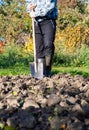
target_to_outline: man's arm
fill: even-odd
[[[45,5],[41,5],[36,8],[34,13],[34,17],[43,16],[45,16],[47,13],[52,11],[56,5],[56,0],[51,1],[53,0],[46,0],[46,4]]]

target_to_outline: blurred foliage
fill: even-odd
[[[27,53],[33,54],[33,41],[32,37],[27,37],[27,41],[25,43],[25,47],[23,49],[24,52]]]
[[[67,26],[65,30],[64,29],[62,33],[66,40],[65,39],[65,44],[67,52],[74,52],[76,48],[81,48],[82,44],[86,44],[85,43],[89,45],[89,27],[86,26],[88,25],[82,24],[77,24],[79,25],[75,25],[74,27]]]
[[[53,61],[54,61],[54,65],[57,65],[60,66],[61,65],[61,66],[74,66],[74,67],[87,66],[89,67],[89,46],[85,44],[82,44],[79,42],[80,40],[79,38],[81,38],[82,43],[83,42],[83,40],[85,37],[78,37],[76,36],[77,37],[76,40],[77,41],[77,44],[74,43],[71,43],[74,42],[74,38],[73,41],[71,42],[72,39],[71,38],[72,38],[72,36],[69,37],[69,39],[66,40],[66,37],[65,36],[66,34],[64,35],[57,31],[57,34],[56,34],[56,39],[55,39],[55,54],[54,54],[54,58]],[[80,32],[80,30],[78,30],[78,36]],[[65,44],[65,41],[67,41],[68,43]],[[77,35],[77,33],[74,34],[74,35],[76,34]],[[70,41],[68,40],[71,39]],[[74,32],[72,32],[73,34]],[[61,34],[59,35],[59,33]],[[71,31],[68,31],[71,32]],[[75,29],[76,30],[76,28]],[[75,36],[74,37],[75,38]],[[70,44],[69,43],[70,42]],[[74,45],[76,45],[74,46]],[[77,38],[78,38],[78,39]],[[78,40],[78,41],[77,40]],[[80,45],[80,46],[79,46]]]
[[[63,8],[63,7],[65,8],[69,7],[67,8],[74,8],[77,4],[77,0],[58,0],[59,6]]]
[[[23,32],[30,32],[31,24],[31,20],[29,16],[26,12],[25,1],[23,0],[4,0],[4,3],[0,5],[0,37],[4,37],[4,38],[8,44],[15,43],[17,42],[19,34]]]
[[[24,46],[16,45],[18,46],[14,45],[7,45],[4,53],[0,54],[0,68],[6,68],[18,65],[19,64],[20,65],[24,64],[22,65],[28,66],[29,65],[29,61],[30,63],[33,59],[33,58],[32,54],[25,52],[27,53],[24,52],[23,47]]]
[[[58,8],[59,10],[59,16],[57,22],[57,34],[58,32],[57,36],[61,37],[61,41],[64,41],[66,49],[66,51],[70,53],[70,52],[74,52],[76,49],[77,48],[81,48],[82,43],[83,44],[85,44],[89,45],[89,5],[82,2],[78,2],[77,0],[63,0],[65,1],[59,0]],[[57,39],[59,38],[57,37],[56,37]],[[59,41],[60,43],[60,40]]]
[[[79,66],[84,65],[88,65],[89,63],[89,36],[89,5],[81,2],[79,2],[76,0],[58,0],[58,8],[59,14],[57,22],[57,30],[55,42],[55,54],[54,59],[55,65],[61,64],[66,66],[71,65]],[[29,61],[33,61],[33,49],[32,30],[32,22],[29,16],[26,11],[25,0],[4,0],[4,3],[0,4],[0,38],[2,38],[6,40],[2,43],[4,43],[4,47],[1,42],[0,44],[0,67],[4,67],[5,68],[9,66],[13,66],[19,63],[22,64],[28,65]],[[81,48],[84,44],[85,48]],[[85,49],[86,47],[86,52],[82,49]]]
[[[5,49],[5,46],[3,42],[1,40],[0,43],[0,53],[4,53]]]

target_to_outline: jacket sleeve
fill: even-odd
[[[35,17],[38,17],[38,16],[46,16],[46,15],[48,12],[51,12],[54,8],[56,4],[56,0],[53,0],[53,1],[52,0],[46,0],[46,4],[45,5],[43,4],[43,5],[40,5],[36,7],[34,14],[35,13]],[[52,1],[52,2],[51,2]]]

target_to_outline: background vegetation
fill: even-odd
[[[76,0],[58,0],[58,6],[59,14],[57,22],[57,30],[55,42],[55,49],[54,62],[53,60],[54,66],[69,67],[84,67],[88,69],[89,69],[89,4],[84,4],[86,3],[79,2]],[[3,1],[5,2],[1,1],[0,8],[0,57],[0,66],[2,74],[4,74],[4,69],[12,68],[16,69],[14,68],[16,67],[18,71],[18,67],[20,70],[20,72],[23,71],[24,66],[28,68],[29,66],[29,62],[33,61],[33,53],[32,32],[32,25],[31,20],[29,16],[26,12],[25,0],[5,0]],[[15,70],[13,73],[15,74]],[[25,67],[25,71],[26,71],[26,69]]]
[[[78,74],[89,77],[89,4],[84,4],[86,3],[79,2],[76,0],[58,0],[58,6],[59,14],[57,22],[57,30],[55,42],[55,53],[53,61],[54,65],[53,69],[53,73],[59,73],[57,72],[64,73]],[[33,61],[33,51],[32,32],[32,25],[31,20],[29,16],[26,11],[25,0],[1,0],[0,3],[0,75],[16,75],[29,74],[29,62]],[[0,124],[0,130],[15,130],[14,128],[10,126],[6,126],[2,124]]]

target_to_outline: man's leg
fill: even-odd
[[[44,48],[43,41],[42,32],[41,31],[38,23],[35,23],[35,35],[36,49],[36,54],[37,60],[39,58],[43,58],[44,56]]]
[[[56,24],[54,20],[49,20],[45,21],[43,26],[42,27],[43,36],[44,42],[44,47],[45,61],[46,67],[45,76],[50,77],[51,75],[51,71],[52,61],[54,53],[54,44],[55,36],[56,28]]]
[[[39,26],[39,22],[38,25],[36,22],[35,27],[35,35],[36,49],[36,55],[37,63],[39,58],[41,63],[42,60],[43,66],[43,73],[44,75],[45,67],[45,61],[44,50],[43,37],[40,25]]]

